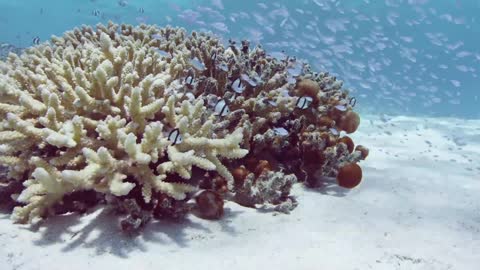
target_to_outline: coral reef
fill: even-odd
[[[272,206],[275,210],[287,213],[298,204],[289,191],[295,182],[304,182],[313,188],[318,182],[318,174],[337,178],[340,186],[354,187],[361,181],[361,169],[356,163],[368,156],[368,148],[354,145],[351,139],[340,134],[354,132],[360,124],[359,115],[352,110],[356,102],[343,87],[343,82],[325,72],[315,74],[308,64],[291,57],[273,57],[259,46],[251,49],[248,41],[242,41],[239,48],[233,40],[227,48],[215,37],[205,33],[192,32],[190,36],[181,28],[109,24],[94,27],[84,26],[65,33],[63,37],[53,37],[51,41],[26,49],[21,55],[11,54],[0,65],[0,165],[6,168],[6,173],[0,177],[0,201],[16,204],[11,218],[19,223],[35,222],[51,214],[75,211],[81,212],[98,203],[109,204],[127,216],[120,223],[124,230],[133,231],[143,226],[152,218],[181,218],[192,209],[197,209],[204,218],[218,219],[223,215],[223,199],[232,200],[249,207]],[[360,169],[360,178],[350,177],[345,168],[355,167],[356,175]],[[196,206],[189,205],[190,198],[195,200]]]
[[[5,43],[0,43],[0,60],[5,60],[10,53],[13,53],[18,54],[22,53],[22,48],[19,48],[11,44]]]

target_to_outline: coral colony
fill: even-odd
[[[34,223],[48,216],[74,212],[84,212],[97,204],[107,204],[122,215],[120,225],[123,230],[132,231],[139,229],[151,219],[181,218],[190,212],[207,219],[222,218],[224,199],[249,207],[264,207],[287,213],[297,206],[297,201],[289,194],[293,183],[302,182],[309,187],[318,187],[328,179],[335,179],[341,187],[352,188],[360,183],[363,170],[356,164],[368,155],[368,149],[359,145],[355,147],[352,140],[342,134],[355,132],[360,123],[359,115],[352,110],[356,102],[342,87],[342,82],[327,73],[314,73],[307,64],[281,53],[268,53],[259,46],[252,48],[246,40],[237,45],[233,40],[226,48],[210,34],[193,32],[189,35],[182,29],[169,27],[117,25],[111,23],[93,28],[85,26],[27,49],[21,55],[11,54],[0,65],[0,202],[13,208],[11,218],[18,223]]]

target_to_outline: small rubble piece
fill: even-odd
[[[204,190],[195,196],[196,208],[200,217],[207,219],[219,219],[223,216],[224,212],[224,201],[222,196],[218,193],[214,191],[210,190]]]
[[[264,206],[264,207],[273,206],[274,210],[286,213],[288,213],[297,206],[296,200],[290,196],[290,191],[293,185],[298,180],[294,174],[285,175],[284,172],[265,170],[258,177],[253,173],[249,173],[245,178],[242,185],[236,188],[233,200],[243,206],[251,207]]]
[[[120,225],[122,230],[129,233],[132,233],[137,231],[146,224],[147,224],[151,217],[150,213],[143,211],[137,203],[135,199],[126,199],[120,202],[120,210],[128,215],[120,221]]]
[[[187,204],[185,200],[176,200],[164,194],[160,194],[156,196],[153,211],[153,218],[160,220],[175,220],[177,221],[183,219],[187,215],[190,210],[190,208]]]

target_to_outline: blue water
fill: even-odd
[[[189,30],[211,31],[226,40],[230,38],[237,40],[248,39],[254,44],[261,43],[267,51],[285,51],[289,54],[307,60],[317,71],[328,71],[338,76],[358,99],[358,110],[364,113],[403,115],[479,118],[480,74],[480,0],[359,0],[341,1],[337,0],[263,1],[244,0],[166,1],[156,0],[128,1],[124,7],[115,0],[95,1],[81,0],[44,1],[36,0],[12,1],[0,0],[0,43],[9,43],[19,47],[30,46],[37,35],[44,42],[52,35],[60,35],[65,31],[84,24],[93,25],[110,21],[129,24],[148,23],[164,25],[182,26]],[[94,10],[100,11],[98,16],[93,15]]]

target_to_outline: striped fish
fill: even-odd
[[[175,128],[170,132],[168,136],[168,140],[172,142],[172,146],[179,144],[183,142],[183,138],[178,128]]]
[[[303,96],[299,98],[298,98],[296,103],[296,107],[297,107],[303,110],[304,109],[308,108],[312,102],[313,101],[312,97],[307,96]]]
[[[233,91],[234,91],[239,94],[242,94],[245,89],[245,85],[243,84],[241,79],[239,78],[238,78],[232,83],[232,87]]]
[[[214,108],[214,112],[218,115],[222,117],[228,115],[230,112],[229,108],[225,100],[221,99],[216,103],[216,104]]]
[[[40,38],[37,36],[33,38],[32,43],[35,45],[39,45],[40,41]]]
[[[189,74],[185,79],[185,83],[191,86],[192,84],[193,86],[194,81],[195,77],[194,79],[194,74],[192,73],[193,74]]]

